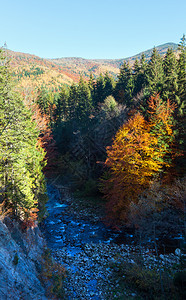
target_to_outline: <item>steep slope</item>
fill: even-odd
[[[42,237],[38,228],[30,229],[23,234],[19,229],[17,223],[6,217],[3,223],[0,219],[0,299],[10,299],[14,300],[19,299],[26,299],[31,300],[43,299],[41,300],[49,299],[45,296],[45,292],[46,292],[39,279],[39,271],[41,267],[41,257],[45,243]]]
[[[65,72],[62,67],[48,60],[38,57],[34,55],[16,52],[8,50],[8,54],[10,59],[10,65],[12,69],[12,74],[18,82],[18,86],[24,88],[30,86],[39,88],[45,86],[51,90],[59,90],[61,86],[65,84],[70,85],[74,80],[73,76]]]
[[[81,75],[86,79],[88,79],[91,72],[96,78],[100,73],[104,73],[107,71],[108,73],[116,78],[119,71],[120,66],[122,65],[124,60],[130,62],[128,63],[133,64],[136,58],[140,59],[142,52],[136,55],[131,57],[119,59],[86,59],[74,57],[67,58],[45,59],[39,57],[34,55],[17,52],[15,52],[8,50],[9,57],[13,75],[18,83],[19,87],[24,88],[30,86],[34,88],[47,87],[48,90],[59,91],[62,85],[70,85],[73,81],[78,82]],[[158,51],[161,55],[165,55],[168,48],[172,48],[176,52],[178,45],[173,43],[168,43],[163,45],[156,47]],[[153,49],[149,49],[151,50],[143,51],[148,61],[149,60]]]

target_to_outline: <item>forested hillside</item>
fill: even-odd
[[[141,54],[136,55],[132,57],[119,59],[98,59],[100,60],[77,58],[78,57],[70,58],[66,58],[46,59],[38,57],[34,55],[10,51],[9,51],[10,62],[12,70],[12,73],[15,79],[18,80],[18,86],[24,88],[31,86],[35,88],[39,88],[43,87],[51,91],[59,91],[62,85],[71,85],[72,82],[78,82],[82,75],[84,79],[88,80],[91,72],[95,78],[99,76],[101,72],[102,73],[109,72],[115,79],[124,60],[128,63],[133,64],[136,58],[140,58]],[[158,52],[163,56],[166,52],[169,47],[176,51],[177,51],[177,45],[172,43],[168,43],[157,47]],[[151,57],[152,49],[144,52],[147,60]]]
[[[40,199],[45,198],[45,185],[42,170],[45,165],[44,159],[45,155],[39,136],[41,132],[37,125],[36,119],[30,110],[27,102],[27,107],[24,105],[22,97],[14,91],[11,79],[7,53],[1,50],[0,55],[0,140],[0,180],[1,202],[1,209],[3,214],[9,213],[25,222],[25,226],[29,223],[37,219],[38,203]]]
[[[95,79],[92,73],[87,81],[82,76],[77,84],[73,83],[70,87],[62,87],[58,97],[52,99],[41,90],[35,100],[42,115],[47,117],[53,133],[58,153],[58,170],[74,182],[75,186],[86,194],[97,194],[102,192],[107,200],[108,223],[114,222],[117,226],[129,222],[129,217],[132,212],[133,206],[138,205],[140,197],[145,193],[150,194],[151,190],[157,189],[157,193],[165,189],[169,193],[170,184],[178,185],[174,181],[184,177],[184,150],[185,146],[184,137],[185,132],[184,117],[185,87],[185,38],[183,37],[179,46],[179,55],[174,53],[173,49],[169,48],[163,58],[154,47],[149,60],[142,54],[140,59],[136,59],[133,65],[125,61],[120,68],[117,80],[107,72],[100,75]],[[170,207],[178,206],[183,213],[183,200],[179,199],[179,204],[174,203],[174,196],[168,195],[171,200]],[[161,206],[165,200],[163,196]]]
[[[45,217],[46,187],[46,180],[66,182],[77,197],[83,198],[85,207],[98,204],[105,208],[102,220],[109,228],[121,231],[131,230],[134,242],[140,245],[150,243],[157,256],[160,248],[165,247],[166,239],[180,239],[180,248],[184,248],[185,220],[185,120],[186,78],[186,55],[185,36],[183,36],[176,51],[176,45],[165,45],[121,62],[121,60],[86,60],[74,58],[49,60],[1,49],[0,54],[0,211],[2,219],[6,214],[18,221],[23,231],[27,230]],[[185,291],[182,286],[184,280],[183,264],[175,267],[181,271],[176,276],[174,271],[159,268],[159,259],[155,260],[156,270],[148,270],[153,282],[146,278],[147,286],[142,280],[146,264],[137,263],[127,269],[124,263],[118,264],[116,253],[114,260],[118,268],[113,267],[113,274],[120,274],[136,287],[142,297],[152,295],[152,299],[158,299],[158,294],[168,300],[172,291],[175,298],[184,296]],[[57,271],[52,266],[49,256],[46,251],[46,264],[43,271],[44,277],[50,280],[54,275],[54,289],[61,293],[62,289],[61,277],[55,275]],[[168,283],[162,283],[162,272]],[[158,287],[152,287],[155,279]]]
[[[171,44],[165,45],[146,52],[147,58],[144,54],[137,55],[135,61],[131,64],[132,58],[122,64],[117,75],[112,76],[109,70],[98,75],[91,72],[88,79],[83,73],[78,83],[66,84],[56,90],[50,90],[50,84],[46,83],[45,87],[41,84],[40,89],[26,83],[22,85],[21,92],[24,104],[32,111],[32,118],[35,122],[39,132],[35,134],[35,141],[45,152],[45,159],[49,160],[45,170],[50,173],[54,169],[57,162],[59,172],[63,171],[75,181],[80,189],[85,185],[97,193],[99,184],[103,187],[99,189],[106,194],[110,201],[112,197],[107,190],[110,184],[114,192],[114,179],[102,179],[103,171],[107,170],[105,175],[110,177],[113,172],[118,173],[122,182],[127,178],[134,182],[134,178],[138,175],[142,181],[139,185],[136,181],[136,189],[140,192],[151,185],[155,177],[157,181],[159,176],[166,178],[183,175],[184,123],[185,75],[185,42],[184,37],[179,46],[178,53],[175,53],[176,46]],[[14,54],[14,59],[10,62],[11,70],[13,65],[17,67],[18,87],[27,77],[32,81],[41,82],[38,76],[46,74],[42,70],[46,67],[51,77],[51,68],[57,72],[62,67],[53,62],[41,59],[34,56],[18,54]],[[111,152],[108,147],[117,147],[112,145],[115,134],[115,140],[121,133],[121,141],[125,150],[125,145],[123,140],[126,133],[127,142],[126,147],[130,149],[129,144],[128,129],[124,126],[129,126],[131,133],[134,128],[139,126],[139,131],[131,141],[131,149],[126,159],[131,156],[135,169],[130,176],[127,172],[122,175],[121,171],[128,172],[131,167],[131,162],[125,163],[125,153],[114,152],[113,164],[119,154],[122,158],[121,164],[127,165],[121,169],[112,165],[108,156]],[[91,71],[90,66],[83,59],[72,59],[56,60],[59,65],[65,60],[66,68],[74,68],[75,73],[83,65]],[[9,108],[4,106],[4,114],[8,114],[7,120],[12,113]],[[140,149],[140,138],[145,143],[145,149]],[[122,138],[123,132],[117,132],[122,125],[125,133]],[[100,66],[106,68],[105,61],[101,61]],[[145,166],[143,181],[142,170],[143,162]],[[127,208],[133,199],[129,196]],[[35,180],[30,180],[30,188]],[[122,194],[126,197],[123,185]],[[132,189],[125,192],[131,195]],[[35,132],[27,127],[27,131]],[[173,46],[174,49],[168,48],[166,46]],[[149,163],[149,172],[146,168]],[[6,187],[5,181],[2,188]],[[116,185],[116,191],[120,188]],[[9,131],[4,123],[5,129]],[[18,143],[14,142],[16,148]],[[145,161],[146,156],[149,162]],[[40,64],[40,68],[35,66]]]

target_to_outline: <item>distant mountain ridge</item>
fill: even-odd
[[[46,59],[30,54],[21,53],[8,50],[11,62],[12,73],[19,86],[24,88],[26,86],[32,86],[35,88],[40,88],[43,86],[50,90],[55,91],[59,91],[62,85],[69,85],[73,82],[78,82],[81,76],[88,80],[91,72],[96,78],[101,73],[105,73],[106,71],[112,76],[116,77],[122,64],[123,64],[124,60],[128,62],[132,65],[137,57],[139,60],[143,52],[149,61],[153,48],[145,51],[135,55],[127,58],[115,59],[87,59],[75,57],[71,57],[51,59]],[[178,45],[174,43],[168,43],[155,47],[162,56],[166,53],[168,48],[171,48],[175,51],[177,51]]]
[[[111,64],[115,66],[120,67],[123,63],[124,60],[129,62],[134,60],[136,59],[140,59],[140,58],[143,52],[148,60],[149,59],[150,59],[153,49],[154,48],[150,48],[152,49],[146,50],[137,54],[136,55],[125,58],[117,59],[87,59],[79,57],[68,57],[52,59],[48,59],[60,65],[66,61],[67,62],[77,61],[82,62],[82,63],[86,61],[104,64],[104,63]],[[165,44],[155,47],[161,55],[165,55],[167,51],[168,48],[172,48],[174,50],[172,51],[177,51],[178,48],[178,44],[174,43],[165,43]]]

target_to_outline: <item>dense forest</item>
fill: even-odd
[[[185,86],[185,37],[182,37],[177,53],[168,47],[167,52],[162,58],[155,47],[148,62],[144,54],[132,66],[124,61],[116,81],[109,73],[101,74],[96,78],[91,74],[89,79],[85,81],[81,76],[78,85],[74,83],[70,86],[64,86],[59,93],[52,93],[43,88],[36,90],[22,90],[20,94],[11,83],[7,51],[1,51],[1,117],[1,181],[1,190],[6,209],[12,209],[16,215],[29,215],[37,206],[38,198],[42,195],[44,187],[44,180],[42,169],[49,175],[53,174],[54,170],[65,175],[75,188],[87,195],[96,195],[102,193],[105,199],[108,223],[112,223],[119,226],[127,222],[134,222],[133,213],[138,220],[141,209],[151,194],[161,194],[161,203],[155,201],[155,207],[151,207],[151,214],[162,206],[162,212],[173,211],[181,218],[183,211],[183,200],[181,196],[183,187],[184,175],[184,116]],[[180,194],[180,199],[175,199],[173,186]]]
[[[0,190],[0,207],[2,215],[8,214],[21,221],[23,229],[32,226],[37,219],[41,220],[45,212],[46,193],[45,178],[54,178],[59,175],[63,174],[63,180],[70,183],[73,190],[81,197],[101,196],[105,207],[105,223],[114,228],[120,229],[126,227],[135,229],[140,240],[151,237],[155,245],[157,240],[162,240],[169,236],[185,236],[185,206],[184,202],[185,182],[185,159],[184,155],[185,143],[185,130],[184,107],[186,96],[186,55],[185,36],[183,36],[176,52],[169,47],[164,57],[160,55],[155,47],[148,61],[143,53],[140,59],[136,59],[133,65],[125,61],[120,68],[117,79],[107,72],[96,77],[92,73],[88,79],[81,76],[78,84],[65,85],[57,92],[52,92],[42,87],[36,90],[26,89],[19,89],[13,84],[10,75],[9,59],[6,50],[1,50],[0,55]]]

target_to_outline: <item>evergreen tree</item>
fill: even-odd
[[[178,92],[178,84],[177,67],[177,63],[175,55],[172,49],[168,49],[165,57],[163,63],[164,75],[165,77],[164,81],[162,97],[167,100],[168,99],[172,101],[174,103],[178,101],[177,90]]]
[[[62,87],[61,91],[57,100],[57,103],[55,113],[55,122],[58,124],[60,124],[62,120],[67,121],[69,117],[69,90],[67,88],[63,87]]]
[[[135,97],[145,86],[146,84],[146,78],[147,64],[144,53],[143,53],[141,57],[140,61],[136,60],[134,66],[134,91],[133,93]]]
[[[115,89],[115,96],[116,100],[120,103],[125,104],[128,106],[130,106],[132,102],[134,86],[134,81],[131,67],[130,67],[128,62],[127,64],[124,60],[124,62],[121,68],[120,67],[120,72],[118,78]]]
[[[93,105],[94,103],[95,105],[95,98],[96,88],[96,84],[93,74],[91,73],[89,78],[88,85],[91,95]]]
[[[109,76],[108,72],[106,72],[104,78],[104,98],[107,99],[105,98],[113,94],[114,88],[114,83],[115,85],[113,77]]]
[[[185,39],[185,35],[183,35],[183,36],[180,43],[178,48],[180,52],[178,62],[178,95],[179,99],[178,106],[178,113],[181,117],[182,116],[184,115],[184,111],[186,95],[186,50]]]
[[[76,114],[76,118],[80,124],[84,126],[87,122],[91,112],[92,108],[92,102],[91,93],[89,88],[87,82],[84,81],[82,77],[81,76],[77,90],[77,105]]]
[[[153,95],[155,93],[160,93],[162,90],[164,82],[164,78],[163,63],[162,59],[158,52],[156,48],[154,48],[152,53],[151,58],[148,64],[147,73],[147,90],[149,91],[149,95]]]
[[[39,108],[43,114],[48,114],[49,116],[49,111],[50,101],[51,103],[50,99],[50,96],[48,92],[43,87],[40,89],[38,89],[38,96],[36,100],[36,102],[39,107]]]
[[[176,137],[179,149],[183,152],[181,153],[184,154],[185,153],[186,145],[185,146],[186,141],[185,132],[186,132],[185,111],[186,88],[186,50],[185,39],[185,35],[183,35],[183,36],[180,43],[178,48],[180,53],[179,52],[178,66],[177,71],[178,69],[178,90],[177,105],[175,113],[176,125],[177,130]],[[176,162],[178,173],[183,175],[185,172],[185,168],[186,164],[185,160],[185,156],[183,155],[182,156],[177,158]]]
[[[150,133],[157,138],[157,143],[156,147],[157,159],[158,160],[166,165],[170,166],[172,162],[172,158],[171,155],[173,154],[173,150],[172,146],[175,141],[175,138],[173,130],[174,121],[173,114],[175,107],[175,105],[171,103],[169,99],[163,101],[158,94],[154,96],[151,96],[148,102],[148,116],[150,127]]]
[[[39,193],[44,192],[44,183],[42,169],[44,165],[43,160],[45,155],[43,149],[38,144],[37,137],[38,139],[39,132],[36,128],[36,124],[32,121],[31,114],[24,106],[22,101],[18,94],[13,92],[7,59],[1,50],[0,55],[0,188],[3,192],[2,195],[7,206],[12,208],[14,213],[18,216],[26,217],[37,204]]]
[[[136,95],[137,95],[140,90],[141,90],[141,86],[139,82],[139,78],[137,77],[139,77],[140,69],[140,64],[138,59],[136,59],[133,67],[133,71],[134,85],[134,89],[133,94]]]
[[[96,83],[95,99],[95,105],[96,107],[98,103],[103,103],[105,98],[105,87],[104,78],[102,74],[99,74],[101,75],[97,78]]]
[[[76,118],[76,113],[78,102],[78,91],[77,87],[74,82],[70,87],[69,92],[68,104],[69,114],[69,119],[71,120],[75,118]]]

